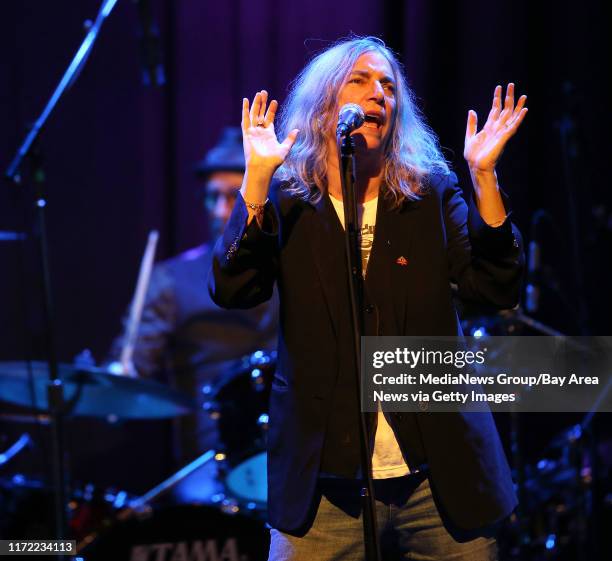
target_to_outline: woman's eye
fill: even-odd
[[[361,83],[363,80],[360,78],[353,78],[349,80],[349,83]]]

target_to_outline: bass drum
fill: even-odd
[[[176,560],[211,561],[215,560],[232,561],[265,561],[268,555],[269,545],[269,533],[263,522],[238,514],[225,514],[216,508],[193,505],[186,505],[150,511],[146,514],[135,514],[129,519],[117,522],[86,547],[80,550],[77,557],[87,561],[169,561]]]
[[[266,436],[268,425],[268,409],[271,386],[276,366],[276,352],[258,351],[243,358],[240,371],[216,393],[213,400],[205,406],[217,423],[220,441],[217,447],[217,466],[219,479],[224,487],[226,499],[249,509],[262,509],[266,507],[267,493],[267,473]]]

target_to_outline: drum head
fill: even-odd
[[[211,507],[189,505],[158,510],[144,517],[136,517],[117,523],[78,555],[86,561],[162,561],[183,560],[254,561],[267,559],[269,544],[269,533],[263,522],[237,514],[229,515]]]
[[[226,487],[232,495],[238,499],[250,501],[260,504],[265,504],[267,500],[267,455],[264,451],[244,461],[230,471],[225,480]]]

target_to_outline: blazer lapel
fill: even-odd
[[[336,336],[338,337],[340,321],[346,321],[341,316],[348,314],[348,292],[346,274],[346,257],[344,243],[344,231],[327,193],[317,203],[313,204],[314,211],[311,215],[311,247],[313,260],[317,268],[328,309]]]
[[[408,281],[410,269],[410,246],[412,239],[412,224],[411,215],[412,203],[406,201],[400,208],[392,208],[392,201],[389,196],[384,196],[384,189],[379,198],[374,239],[365,282],[367,292],[373,296],[379,305],[382,323],[382,330],[381,335],[398,335],[403,333],[409,292]]]
[[[374,239],[364,284],[366,293],[371,295],[379,305],[382,323],[382,334],[403,334],[408,302],[410,268],[410,247],[412,240],[412,212],[418,203],[406,202],[399,208],[392,208],[392,201],[382,190],[378,203]],[[313,207],[310,220],[312,257],[318,272],[330,316],[336,336],[340,333],[340,322],[349,322],[350,316],[346,270],[346,260],[344,244],[344,231],[327,193]]]

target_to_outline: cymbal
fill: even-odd
[[[195,402],[189,397],[167,386],[150,380],[114,375],[101,368],[93,367],[78,367],[68,364],[60,364],[58,368],[64,391],[65,414],[71,416],[114,417],[124,419],[145,419],[168,418],[194,412],[197,408]],[[48,364],[43,362],[10,361],[12,362],[0,362],[0,400],[42,411],[48,411],[47,388],[49,379]]]

